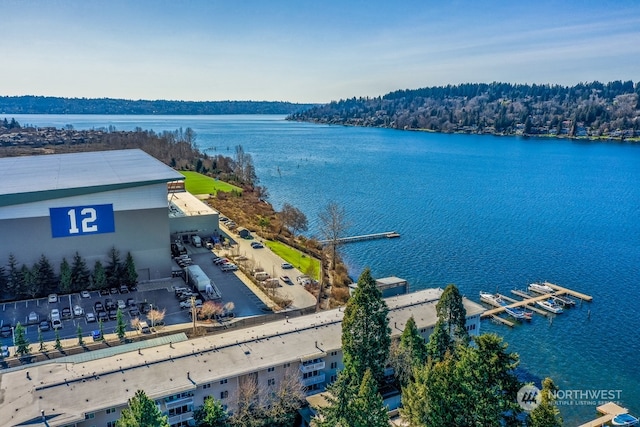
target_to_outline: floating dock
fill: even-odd
[[[397,238],[401,235],[395,231],[390,231],[388,232],[377,233],[355,236],[347,237],[336,239],[337,242],[341,244],[367,240],[371,240],[385,238]],[[327,245],[333,242],[330,240],[321,240],[318,242],[322,245]]]
[[[534,304],[538,301],[546,300],[555,296],[568,294],[585,301],[591,302],[593,298],[588,295],[563,287],[547,282],[542,283],[552,288],[556,291],[555,292],[533,296],[525,292],[517,290],[513,290],[510,292],[524,299],[519,301],[500,294],[497,295],[501,298],[512,303],[506,306],[502,306],[487,310],[482,314],[481,318],[492,318],[507,324],[504,320],[498,316],[500,314],[504,312],[506,308],[510,308],[523,307],[542,315],[548,316],[552,313],[534,307]]]
[[[578,427],[599,427],[604,426],[608,423],[617,415],[625,413],[628,413],[628,410],[612,402],[607,403],[599,406],[596,409],[602,416],[594,420],[584,424],[582,424]]]

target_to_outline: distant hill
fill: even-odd
[[[93,99],[32,96],[0,96],[0,114],[93,114],[148,115],[212,115],[235,114],[291,114],[299,112],[314,106],[314,104],[298,104],[286,102],[252,101],[179,101],[155,100],[133,100],[102,98]]]
[[[286,119],[307,122],[442,132],[479,133],[517,135],[533,135],[623,139],[640,137],[640,83],[615,81],[605,84],[597,82],[579,84],[571,87],[556,85],[524,85],[494,82],[490,84],[474,83],[408,90],[399,90],[377,98],[355,98],[341,100],[318,106],[291,115]]]

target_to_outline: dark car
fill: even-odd
[[[136,307],[137,304],[136,303],[134,298],[128,298],[126,301],[126,305],[129,307]]]
[[[106,310],[116,309],[114,308],[116,308],[115,302],[110,298],[106,298],[105,301],[104,306]]]
[[[70,308],[68,307],[64,307],[61,312],[61,317],[64,319],[69,319],[72,317],[72,313]]]
[[[0,336],[4,337],[8,337],[12,335],[12,329],[10,324],[4,324],[0,330]]]
[[[132,317],[136,317],[140,316],[140,312],[139,309],[134,307],[135,308],[130,309],[129,312],[130,316]]]
[[[145,313],[145,314],[149,312],[151,308],[150,304],[146,302],[144,302],[139,304],[139,310],[141,313]]]
[[[110,293],[113,294],[118,294],[118,288],[114,287],[113,287],[111,288],[110,289]]]
[[[98,320],[104,322],[110,320],[106,311],[101,310],[101,311],[96,312],[96,313]]]
[[[104,311],[104,307],[102,303],[99,301],[94,304],[94,308],[96,312],[96,313],[100,311]]]
[[[137,291],[137,285],[135,284],[132,284],[128,285],[128,288],[130,292],[134,292]]]
[[[117,310],[113,309],[108,311],[108,318],[111,320],[116,320],[117,318]]]
[[[119,290],[121,294],[128,293],[129,293],[129,288],[125,285],[121,285],[119,289]]]
[[[49,331],[50,330],[50,326],[49,322],[45,320],[46,321],[41,321],[39,324],[39,330],[43,332],[45,331]]]
[[[109,290],[107,289],[101,289],[100,291],[100,295],[102,296],[109,295]]]

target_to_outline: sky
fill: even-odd
[[[392,91],[462,83],[499,82],[573,85],[582,82],[624,80],[640,81],[640,0],[511,0],[369,1],[351,0],[155,0],[0,0],[0,96],[34,95],[68,97],[212,101],[231,100],[284,101],[300,103],[323,103],[346,98],[381,96]]]

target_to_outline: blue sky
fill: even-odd
[[[470,82],[553,83],[568,85],[587,81],[640,80],[640,0],[499,1],[495,0],[423,1],[246,0],[99,1],[31,0],[0,0],[0,95],[29,95],[142,99],[217,100],[258,100],[304,102],[326,102],[343,98],[382,95],[393,90]]]

